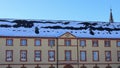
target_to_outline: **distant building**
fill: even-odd
[[[120,68],[120,23],[97,22],[89,22],[71,21],[66,21],[38,20],[23,20],[5,19],[0,19],[0,68]],[[111,19],[110,22],[114,22]]]

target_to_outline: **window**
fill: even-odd
[[[71,44],[71,40],[65,40],[65,44],[66,46],[70,46]]]
[[[99,52],[97,51],[93,51],[93,61],[99,61]]]
[[[53,39],[49,40],[49,46],[52,46],[50,47],[55,46],[55,40],[51,40]]]
[[[13,51],[11,50],[6,50],[6,61],[8,62],[13,61]]]
[[[120,47],[120,41],[117,41],[117,46]]]
[[[111,61],[111,51],[105,51],[105,60],[107,61]]]
[[[50,50],[49,52],[48,50],[48,60],[51,61],[55,61],[55,51],[54,50]]]
[[[20,60],[23,61],[27,61],[27,51],[25,50],[21,50],[20,53]]]
[[[41,61],[41,51],[39,50],[35,50],[35,61]]]
[[[120,60],[120,51],[117,52],[118,60],[119,62]]]
[[[71,51],[70,50],[66,50],[65,53],[65,59],[66,61],[70,61],[71,59]]]
[[[86,61],[86,51],[80,51],[80,60],[82,61]]]
[[[85,40],[80,40],[80,46],[84,47],[85,46],[86,46]]]
[[[92,43],[93,47],[98,47],[98,41],[97,40],[93,40]]]
[[[105,40],[105,47],[110,47],[110,41],[109,40]]]
[[[35,41],[35,46],[40,46],[41,44],[41,40],[37,39]]]
[[[27,40],[25,39],[21,39],[20,43],[21,41],[21,46],[26,46],[27,44]]]
[[[12,46],[13,44],[13,40],[11,39],[6,39],[6,45],[8,46]]]

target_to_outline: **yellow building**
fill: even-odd
[[[106,22],[86,22],[74,21],[70,21],[42,20],[23,20],[5,19],[0,19],[0,68],[120,68],[120,23],[113,23],[113,19],[110,19],[110,23]]]

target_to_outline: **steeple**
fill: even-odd
[[[110,9],[110,14],[109,23],[113,23],[114,22],[112,13],[112,9]]]

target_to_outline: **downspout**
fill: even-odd
[[[79,65],[79,46],[78,41],[79,41],[77,37],[77,62],[78,68],[80,68]]]
[[[57,58],[57,68],[59,68],[58,63],[59,52],[58,51],[58,38],[56,38],[57,40],[56,39],[57,46],[56,47],[57,55],[56,60]]]

